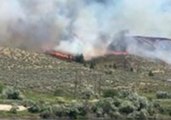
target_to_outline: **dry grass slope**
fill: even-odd
[[[9,48],[1,48],[0,53],[0,81],[8,85],[12,85],[22,89],[30,89],[42,92],[47,92],[54,91],[56,87],[66,88],[66,92],[67,91],[75,93],[74,89],[80,89],[77,91],[80,91],[87,88],[97,92],[100,89],[112,88],[121,87],[145,92],[148,91],[154,92],[158,90],[164,89],[168,90],[171,86],[171,83],[166,82],[166,80],[171,78],[170,71],[169,67],[164,64],[158,63],[141,58],[133,56],[129,56],[121,57],[116,60],[116,56],[109,57],[105,58],[100,58],[100,60],[96,60],[97,63],[95,69],[91,69],[80,64],[73,62],[68,62],[62,61],[47,55],[40,53],[30,52],[19,49]],[[120,64],[125,64],[122,60],[126,61],[126,68],[122,67],[125,65],[123,65],[117,69],[115,68],[109,66],[115,64],[117,65]],[[151,77],[148,75],[149,71],[153,71],[155,75]],[[134,71],[131,71],[130,68],[134,68]]]

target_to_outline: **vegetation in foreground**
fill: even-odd
[[[8,101],[7,104],[13,104],[13,106],[9,112],[0,112],[0,116],[5,117],[17,117],[23,118],[23,116],[33,116],[46,119],[92,119],[92,118],[96,119],[121,120],[119,119],[128,120],[126,119],[133,120],[146,120],[151,119],[160,120],[160,116],[164,115],[169,117],[171,114],[171,109],[166,109],[160,104],[160,100],[165,98],[158,99],[159,92],[156,93],[156,99],[150,100],[145,97],[141,96],[134,92],[129,90],[113,89],[109,89],[103,90],[102,94],[97,96],[91,90],[87,90],[83,92],[79,99],[75,99],[70,97],[65,96],[61,97],[54,94],[50,95],[46,94],[32,94],[29,92],[22,93],[20,90],[13,87],[7,87],[3,86],[1,93],[1,101]],[[17,105],[22,105],[26,107],[28,111],[17,112]],[[164,92],[162,92],[161,95],[162,96]]]

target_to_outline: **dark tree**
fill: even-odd
[[[96,64],[95,65],[95,61],[91,61],[90,64],[90,69],[94,69]]]
[[[79,63],[84,63],[84,58],[83,54],[79,54],[81,55],[77,55],[75,58],[75,61]]]
[[[149,71],[148,75],[150,76],[154,76],[153,72],[151,71]]]

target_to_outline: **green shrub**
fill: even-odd
[[[133,95],[133,93],[131,91],[127,90],[122,90],[118,92],[118,96],[123,99],[127,98]]]
[[[162,107],[161,108],[160,106],[159,111],[161,114],[166,114],[166,110]]]
[[[140,120],[148,120],[148,115],[149,117],[147,110],[146,109],[142,109],[136,117],[137,118]]]
[[[68,108],[68,115],[70,118],[74,118],[74,119],[78,118],[79,114],[79,111],[77,107],[73,106],[72,106]]]
[[[52,106],[47,106],[43,108],[41,114],[40,112],[40,117],[44,119],[47,119],[55,117],[55,116]]]
[[[19,109],[17,105],[12,105],[12,108],[10,109],[10,113],[17,114],[17,110]]]
[[[128,92],[124,93],[128,95],[126,95],[128,100],[133,101],[138,101],[141,96],[140,96],[136,93],[130,93],[132,92],[127,93]]]
[[[104,112],[102,108],[97,108],[95,112],[96,112],[96,116],[99,117],[103,117],[104,113]]]
[[[85,89],[87,90],[84,90],[81,94],[82,99],[86,99],[87,100],[91,99],[94,95],[93,91],[89,89]]]
[[[169,100],[170,98],[171,100],[171,93],[168,93],[167,95]]]
[[[111,112],[110,114],[111,118],[113,118],[115,120],[122,120],[123,116],[122,118],[123,114],[122,116],[118,111],[114,112]]]
[[[119,110],[121,113],[129,114],[133,112],[135,110],[135,106],[129,101],[123,101],[123,102],[120,107]]]
[[[164,111],[165,109],[164,114],[171,116],[171,108],[169,107],[165,107],[164,109]]]
[[[23,99],[22,105],[25,107],[29,107],[37,103],[35,103],[35,102],[31,100],[25,99],[24,101]]]
[[[157,99],[165,99],[169,98],[169,94],[167,92],[163,91],[157,91],[156,96]]]
[[[52,108],[53,114],[58,117],[67,116],[67,112],[68,112],[67,108],[63,105],[53,105]]]
[[[57,97],[55,100],[57,104],[65,104],[66,102],[65,98],[63,97]]]
[[[127,119],[132,120],[148,120],[148,116],[149,116],[147,111],[144,109],[140,111],[135,111],[132,113],[128,115]]]
[[[171,111],[170,109],[169,114],[171,117]]]
[[[139,97],[138,101],[139,103],[139,109],[137,110],[146,109],[147,109],[149,105],[147,104],[149,104],[147,99],[144,97]]]
[[[111,114],[112,112],[116,112],[117,110],[117,108],[114,104],[114,102],[112,98],[106,98],[102,99],[96,103],[96,105],[94,107],[94,112],[95,112],[97,116],[104,116],[106,114]]]
[[[8,99],[21,100],[23,99],[23,95],[21,94],[20,90],[16,89],[12,87],[8,87],[4,89],[2,93],[3,98]]]
[[[130,70],[132,72],[134,72],[134,68],[131,67]]]
[[[1,82],[0,85],[0,94],[3,92],[4,86]]]
[[[109,68],[112,68],[112,65],[110,63]]]
[[[111,97],[118,96],[118,91],[114,89],[106,89],[104,90],[103,91],[103,97],[108,98],[106,97]]]
[[[96,65],[95,61],[92,60],[90,63],[90,69],[94,69]]]
[[[80,117],[81,116],[86,116],[88,112],[87,110],[89,109],[85,108],[87,107],[83,105],[78,107]]]
[[[33,113],[37,113],[41,112],[42,109],[41,109],[40,105],[36,104],[33,105],[29,108],[28,109],[29,112]]]
[[[67,94],[64,88],[59,88],[61,87],[57,88],[56,88],[54,92],[54,96],[67,96]]]
[[[123,100],[117,97],[114,97],[113,100],[114,105],[117,107],[119,107],[121,104]]]
[[[72,104],[67,107],[68,111],[67,114],[70,118],[74,118],[75,119],[79,117],[80,116],[86,116],[87,112],[84,105],[83,104],[75,103],[76,104]]]
[[[153,116],[156,112],[157,109],[155,108],[154,107],[153,103],[150,103],[147,109],[147,110],[149,114],[149,116]]]
[[[116,69],[117,69],[117,65],[115,64],[113,64],[113,68]]]
[[[153,116],[159,108],[160,108],[158,104],[154,104],[153,102],[149,102],[145,97],[140,96],[137,94],[130,91],[122,90],[123,91],[118,91],[114,90],[114,92],[111,90],[108,91],[104,95],[108,98],[103,98],[99,99],[99,101],[87,104],[84,103],[85,101],[81,103],[75,103],[67,105],[55,105],[48,107],[43,107],[39,105],[32,106],[32,109],[30,108],[33,113],[41,112],[40,116],[46,119],[51,118],[68,117],[72,119],[78,119],[81,117],[86,117],[87,113],[89,113],[94,112],[91,115],[98,117],[110,119],[110,118],[118,120],[126,118],[128,115],[129,120],[146,120],[149,116]],[[83,93],[84,99],[89,99],[91,96],[91,91],[84,91]],[[113,96],[111,97],[107,97],[108,96]],[[168,110],[167,113],[169,113]]]
[[[111,75],[113,73],[112,70],[109,70],[105,71],[106,74]]]
[[[40,117],[44,119],[56,119],[60,117],[64,117],[68,116],[69,108],[68,108],[63,105],[44,105],[44,106],[41,110]]]
[[[48,110],[44,110],[40,115],[41,118],[46,119],[52,118],[53,114],[54,113],[50,113],[52,112]]]
[[[47,107],[45,108],[47,109],[42,110],[41,115],[40,113],[40,117],[48,119],[46,118],[53,118],[66,117],[70,117],[72,119],[76,119],[80,116],[86,116],[87,112],[84,105],[83,104],[75,103],[74,104],[66,105],[68,106],[60,105],[54,105]],[[38,112],[37,110],[36,112]]]
[[[150,76],[154,76],[153,72],[151,71],[149,71],[148,75]]]
[[[76,103],[72,104],[69,105],[64,107],[64,110],[63,108],[61,112],[66,116],[70,117],[72,119],[76,119],[80,116],[84,116],[88,113],[87,112],[85,108],[82,104]]]

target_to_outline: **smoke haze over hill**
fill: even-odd
[[[10,46],[15,47],[19,47],[38,50],[42,49],[53,48],[57,50],[68,52],[74,54],[80,54],[82,53],[88,58],[104,55],[107,51],[108,46],[117,41],[117,45],[122,45],[123,43],[122,39],[117,37],[120,32],[124,30],[129,30],[129,35],[127,36],[136,35],[154,36],[165,37],[171,37],[171,31],[170,27],[171,21],[171,0],[102,0],[1,0],[0,9],[0,40],[1,44]],[[170,49],[163,49],[163,47],[158,47],[158,43],[159,42],[155,43],[156,49],[151,51],[145,48],[147,47],[140,48],[139,45],[133,37],[132,38],[128,37],[128,39],[124,44],[126,44],[126,50],[133,54],[139,55],[141,53],[142,56],[148,56],[161,59],[171,64],[171,56],[168,55]],[[161,42],[162,46],[169,48],[171,47],[171,45]]]

